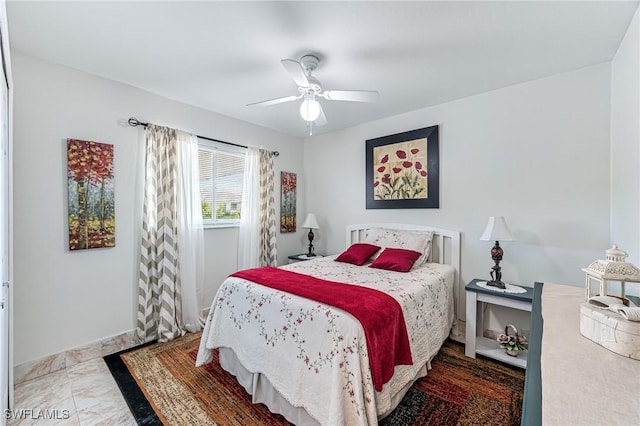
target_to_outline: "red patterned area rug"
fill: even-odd
[[[198,424],[239,425],[289,425],[285,419],[272,413],[262,404],[252,404],[250,397],[234,378],[220,367],[216,358],[207,366],[196,368],[194,363],[201,335],[197,333],[187,335],[169,343],[148,345],[104,357],[138,423],[142,425],[193,425]],[[447,341],[432,363],[432,369],[426,377],[417,381],[410,389],[398,407],[379,424],[387,426],[415,425],[520,425],[524,382],[524,370],[509,367],[487,359],[473,359],[465,357],[463,346]]]

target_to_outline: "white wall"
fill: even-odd
[[[601,258],[609,243],[609,136],[610,64],[601,64],[411,112],[341,131],[305,139],[305,172],[307,179],[308,209],[315,212],[320,224],[318,249],[328,253],[337,253],[344,249],[344,228],[346,224],[379,221],[427,224],[462,231],[462,285],[475,277],[487,278],[492,263],[490,255],[491,242],[478,241],[490,215],[504,215],[516,241],[504,243],[503,280],[532,287],[535,280],[582,286],[584,281],[583,268],[596,258]],[[365,210],[365,140],[438,124],[440,128],[440,209]]]
[[[15,275],[15,363],[18,364],[131,330],[135,327],[137,284],[138,241],[135,190],[141,131],[124,124],[129,117],[182,129],[210,137],[280,151],[280,156],[274,162],[278,178],[281,170],[302,173],[302,140],[153,95],[129,86],[33,58],[17,52],[12,52],[15,87],[14,159]],[[75,138],[115,144],[116,248],[69,252],[66,245],[66,138]],[[207,286],[203,299],[204,307],[208,307],[221,280],[236,269],[238,228],[205,230],[205,250]],[[304,247],[304,230],[295,234],[278,234],[279,261],[285,264],[287,254],[300,252]],[[301,187],[298,194],[298,204],[304,207],[304,191]],[[304,211],[299,211],[299,221],[304,218]],[[276,184],[278,206],[280,186]]]
[[[640,11],[637,11],[612,62],[611,69],[611,174],[611,242],[615,243],[629,254],[627,261],[640,266],[640,95]]]

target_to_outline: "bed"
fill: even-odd
[[[367,344],[368,332],[353,315],[338,308],[234,276],[227,278],[216,294],[202,334],[196,365],[200,366],[213,360],[213,349],[219,348],[221,366],[232,374],[251,396],[254,403],[264,403],[271,411],[282,415],[296,425],[374,425],[396,407],[415,380],[426,375],[432,359],[448,336],[455,319],[455,307],[457,303],[460,260],[460,236],[458,232],[424,226],[391,224],[366,224],[347,226],[347,247],[365,242],[383,247],[362,265],[335,261],[337,256],[329,256],[283,266],[279,269],[343,284],[345,290],[354,286],[377,290],[394,299],[402,310],[412,362],[394,366],[390,379],[382,383],[373,379],[370,360],[377,359],[374,352],[369,353]],[[371,267],[372,262],[381,262],[385,248],[415,249],[411,244],[421,244],[426,237],[427,243],[420,257],[407,273]]]

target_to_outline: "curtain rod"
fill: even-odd
[[[195,135],[198,138],[229,145],[244,148],[250,148],[247,146],[238,144],[221,140],[211,138],[199,135]],[[142,122],[133,117],[128,120],[128,124],[133,127],[140,126],[146,127],[149,126],[149,123]],[[274,156],[276,157],[280,156],[278,151],[271,151]]]

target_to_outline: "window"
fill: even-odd
[[[239,225],[240,218],[245,156],[246,150],[200,139],[199,146],[200,190],[204,225]]]

